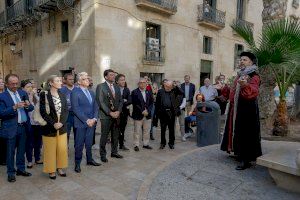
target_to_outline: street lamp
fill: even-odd
[[[21,49],[17,51],[16,50],[16,43],[14,42],[12,42],[8,45],[10,45],[10,49],[13,55],[14,54],[15,55],[16,54],[20,56],[21,58],[22,56],[22,49]]]

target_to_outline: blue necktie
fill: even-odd
[[[25,108],[19,108],[18,110],[18,114],[22,115],[21,116],[21,122],[19,123],[23,123],[27,121],[27,118],[26,113],[24,109]],[[18,103],[20,103],[21,102],[17,95],[16,91],[14,94],[15,101]]]
[[[92,98],[88,90],[89,89],[84,89],[86,95],[90,103],[91,105],[92,103]]]

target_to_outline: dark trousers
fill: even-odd
[[[6,162],[7,146],[7,139],[5,138],[1,138],[0,136],[0,164],[5,164]]]
[[[36,161],[40,161],[40,156],[42,140],[41,130],[41,126],[37,125],[31,125],[31,127],[28,133],[27,132],[26,143],[26,157],[28,162],[32,162],[32,161],[33,151],[34,153],[35,163]]]
[[[168,126],[169,134],[169,143],[170,145],[174,145],[175,137],[175,114],[170,112],[167,112],[169,113],[168,115],[166,111],[166,113],[160,118],[161,126],[161,143],[162,145],[166,145],[166,139],[165,137],[166,129]]]
[[[17,169],[21,171],[25,171],[25,151],[26,135],[26,131],[25,126],[19,126],[18,124],[17,130],[17,134],[15,137],[7,139],[7,174],[10,175],[14,175],[15,173],[15,149],[17,149],[16,158],[16,163]]]
[[[93,131],[93,141],[92,145],[95,145],[96,143],[95,139],[96,135],[96,125]]]
[[[100,154],[101,158],[107,157],[106,156],[106,145],[109,134],[110,132],[111,134],[111,152],[112,154],[116,154],[118,151],[118,142],[119,132],[119,128],[117,125],[116,120],[112,119],[102,119],[101,122],[101,128],[100,147]]]
[[[68,142],[69,144],[69,139],[71,132],[72,128],[73,129],[74,139],[75,142],[76,135],[76,131],[74,125],[74,113],[71,111],[70,110],[66,124],[67,126],[67,132]]]
[[[76,128],[76,132],[75,147],[75,162],[76,164],[80,164],[82,159],[82,152],[85,145],[86,152],[86,156],[87,162],[91,162],[92,160],[92,149],[91,151],[93,139],[94,127],[89,127],[87,128]]]
[[[196,121],[196,116],[187,116],[189,117],[185,117],[185,133],[189,133],[191,131],[191,127],[190,129],[191,126],[191,123],[195,121]]]
[[[126,114],[121,113],[120,120],[120,124],[119,139],[119,146],[122,147],[124,146],[124,136],[127,124],[128,119],[128,115]]]

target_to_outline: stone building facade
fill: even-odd
[[[262,27],[262,20],[263,2],[259,0],[209,0],[205,3],[201,0],[75,0],[52,1],[52,6],[49,0],[3,0],[0,4],[0,31],[2,29],[0,74],[4,76],[9,73],[17,73],[23,78],[33,78],[40,82],[44,80],[47,75],[60,73],[60,71],[75,68],[76,72],[85,71],[92,75],[95,83],[103,82],[102,72],[109,67],[126,75],[129,87],[134,88],[140,75],[149,75],[154,81],[158,82],[163,78],[177,79],[183,81],[183,74],[189,74],[193,82],[198,86],[205,77],[210,77],[212,81],[216,75],[223,73],[228,77],[234,74],[237,53],[247,48],[244,44],[242,39],[234,33],[230,26],[235,21],[252,24],[254,32],[257,37]],[[29,9],[21,17],[17,15],[23,9]],[[23,2],[21,9],[15,6],[19,2]]]

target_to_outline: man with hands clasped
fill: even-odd
[[[96,125],[98,114],[98,106],[95,100],[95,96],[94,92],[88,89],[89,83],[88,75],[85,71],[78,74],[78,83],[79,87],[74,88],[71,94],[71,103],[74,114],[74,125],[76,129],[75,148],[75,172],[80,173],[81,171],[80,165],[82,158],[82,152],[85,145],[86,153],[87,165],[100,166],[100,163],[95,162],[92,157],[92,149],[93,137],[94,129]]]

